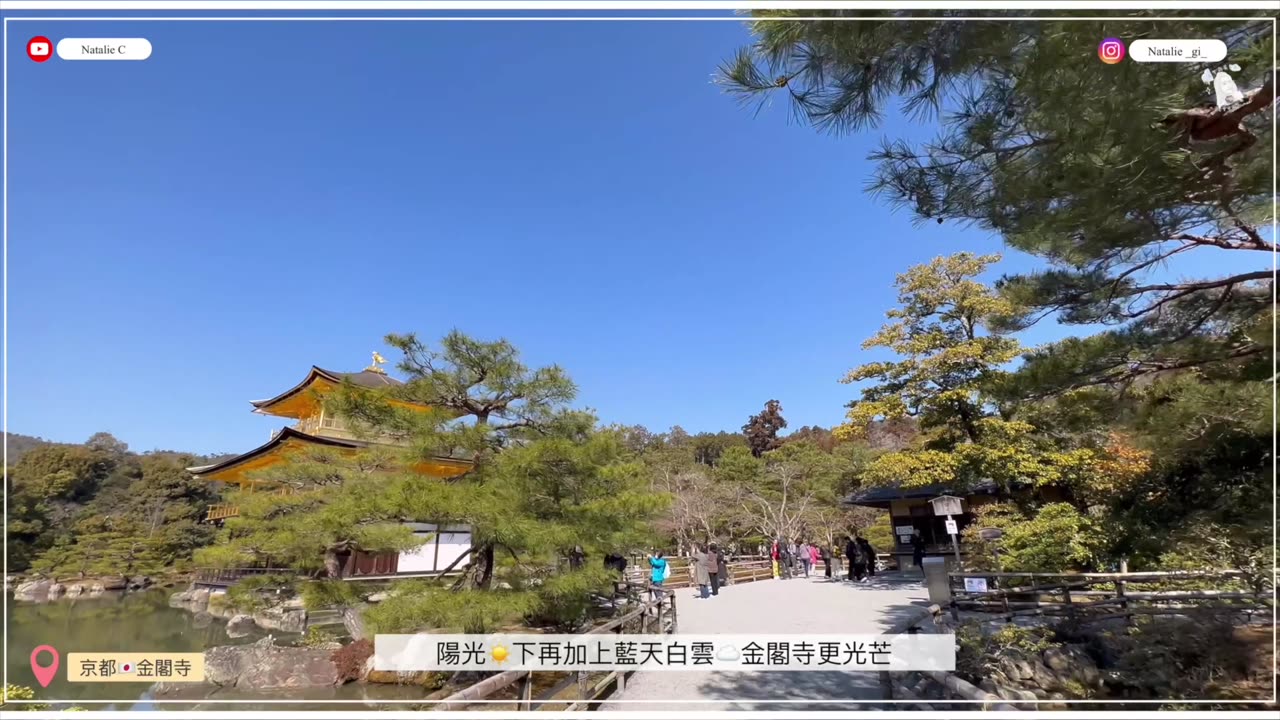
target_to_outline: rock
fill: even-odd
[[[66,598],[75,598],[80,596],[86,592],[86,586],[82,583],[73,583],[67,587],[66,594]]]
[[[237,614],[230,619],[226,626],[226,632],[229,638],[238,638],[246,636],[252,633],[256,626],[254,619],[251,615],[245,614]]]
[[[128,579],[128,589],[142,589],[151,585],[152,583],[149,577],[138,575],[140,576],[134,576]]]
[[[386,591],[381,591],[372,594],[368,596],[367,600],[371,603],[377,603],[381,602],[385,600],[389,597],[389,593]]]
[[[333,686],[339,682],[339,674],[331,659],[333,650],[276,646],[271,636],[249,645],[216,647],[205,652],[206,681],[220,686],[251,690],[286,688],[313,688]]]
[[[345,608],[342,612],[343,626],[353,640],[360,640],[366,638],[366,631],[363,613],[367,606],[363,605]]]
[[[209,602],[210,592],[208,588],[193,588],[184,591],[176,593],[170,596],[169,603],[170,607],[185,608],[194,611],[202,611],[208,606]]]
[[[1042,653],[1044,663],[1051,669],[1061,673],[1068,673],[1071,668],[1071,658],[1069,653],[1065,647],[1050,647]]]
[[[40,602],[48,599],[49,588],[54,584],[51,580],[36,580],[19,583],[14,591],[14,599],[20,601],[25,601]]]
[[[1002,657],[999,662],[999,669],[1013,682],[1018,683],[1031,680],[1033,676],[1032,675],[1031,663],[1023,656],[1011,653],[1005,657]]]
[[[123,590],[127,588],[128,582],[125,577],[117,576],[102,578],[97,585],[101,585],[104,590]]]
[[[254,613],[253,618],[259,627],[293,633],[301,633],[305,631],[307,622],[307,614],[305,610],[289,608],[281,606],[264,609]]]
[[[1047,691],[1052,691],[1057,690],[1061,687],[1058,676],[1048,667],[1044,664],[1040,662],[1031,662],[1029,664],[1031,671],[1031,683]]]
[[[95,582],[90,586],[89,593],[90,597],[97,597],[102,595],[106,589],[103,583],[99,582]]]
[[[47,597],[52,600],[61,596],[67,591],[67,586],[60,583],[53,583],[48,590]]]
[[[192,627],[198,629],[208,628],[213,622],[214,618],[212,615],[206,612],[197,612],[193,614]]]
[[[1046,700],[1049,698],[1049,694],[1045,691],[1039,688],[1033,688],[1031,691],[1035,697],[1039,700]]]

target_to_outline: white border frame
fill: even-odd
[[[1274,0],[1230,0],[1221,3],[1179,0],[1043,0],[982,0],[869,2],[838,1],[792,2],[788,0],[709,2],[586,0],[563,2],[553,0],[453,2],[425,2],[417,0],[298,0],[292,3],[267,0],[166,0],[146,1],[3,0],[5,10],[249,9],[456,10],[699,10],[773,9],[782,6],[806,9],[1075,9],[1275,9]],[[9,22],[260,22],[275,21],[428,22],[467,21],[540,22],[686,22],[691,21],[746,22],[745,16],[705,17],[607,16],[554,16],[504,17],[486,16],[340,16],[328,17],[286,16],[167,16],[135,17],[123,16],[3,17],[3,58],[7,60]],[[379,713],[379,717],[421,717],[421,712],[385,711],[374,708],[389,705],[430,705],[441,701],[420,699],[367,701],[363,700],[155,700],[148,702],[157,705],[350,705]],[[3,383],[4,467],[7,475],[7,421],[8,173],[7,83],[8,65],[6,61],[3,78],[3,222]],[[1260,16],[1158,17],[1129,18],[1114,15],[1085,17],[1023,16],[1018,21],[1174,21],[1257,21]],[[700,718],[778,717],[778,711],[651,711],[607,711],[606,717],[644,719],[693,713]],[[1257,705],[1276,704],[1280,689],[1274,681],[1270,700],[1073,700],[1069,704],[1134,705],[1170,704]],[[868,717],[937,718],[939,713],[861,710],[857,711],[802,711],[806,718],[861,718]],[[983,713],[994,718],[1048,718],[1099,717],[1095,712],[1036,711]],[[838,700],[778,699],[768,703],[799,705],[888,704],[916,703],[910,700]],[[242,715],[257,717],[350,717],[341,711],[240,711]],[[235,711],[211,710],[207,711],[147,711],[146,717],[204,719],[215,713],[227,714]],[[510,718],[508,711],[431,712],[443,718]],[[8,702],[13,705],[62,703],[84,705],[112,705],[126,701],[40,699]],[[1273,433],[1273,548],[1277,543],[1276,456],[1277,436]],[[3,614],[3,682],[7,687],[7,597]],[[3,503],[4,546],[3,569],[7,578],[7,491]],[[1270,712],[1213,712],[1213,716],[1274,717]],[[633,705],[670,704],[671,700],[629,700],[621,698],[608,702]],[[1116,711],[1126,717],[1165,717],[1170,712]],[[1277,173],[1273,173],[1273,239],[1277,234]],[[1277,608],[1273,605],[1273,663],[1280,663],[1277,650]],[[858,21],[862,18],[796,17],[789,21]],[[1280,296],[1276,278],[1278,252],[1273,251],[1273,304]],[[969,16],[945,18],[949,21],[992,21],[1001,17]],[[686,705],[723,704],[730,700],[676,700]],[[37,711],[23,717],[65,717],[62,711]],[[142,711],[110,711],[94,713],[109,716],[132,717]],[[902,21],[937,21],[931,17],[872,18]],[[1273,373],[1273,426],[1276,419],[1277,375]],[[1273,132],[1273,170],[1277,167],[1277,132]],[[1276,51],[1273,44],[1273,81],[1278,73]],[[1280,29],[1280,18],[1272,15],[1273,35]],[[984,705],[983,701],[951,700],[956,704]],[[550,717],[578,717],[567,713],[541,712]],[[510,702],[505,700],[479,700],[478,705]],[[1272,103],[1274,124],[1280,105]],[[1277,338],[1277,325],[1273,322],[1273,349]],[[1035,705],[1060,701],[1023,701]],[[1273,354],[1273,371],[1279,367]],[[1277,557],[1273,549],[1273,574]]]

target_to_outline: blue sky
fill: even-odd
[[[792,426],[838,423],[854,390],[836,382],[847,369],[871,358],[858,347],[894,304],[893,274],[945,252],[1000,250],[998,238],[949,226],[921,226],[862,193],[879,133],[837,139],[789,122],[783,106],[755,117],[710,83],[715,66],[749,38],[741,23],[118,23],[9,24],[8,426],[11,431],[74,442],[106,429],[139,450],[242,451],[264,442],[278,421],[251,415],[248,402],[289,388],[313,365],[358,371],[390,330],[437,338],[451,328],[516,343],[530,365],[561,363],[581,387],[579,405],[594,408],[604,421],[697,431],[735,429],[773,397]],[[147,37],[155,49],[145,62],[29,62],[23,46],[33,34],[61,37]],[[1031,258],[1006,256],[1004,273],[1036,266]]]

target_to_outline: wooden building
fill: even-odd
[[[913,553],[911,541],[913,531],[919,530],[926,544],[926,556],[954,557],[952,542],[945,526],[946,517],[935,515],[930,500],[947,495],[961,498],[961,515],[953,516],[961,533],[973,520],[972,509],[997,500],[995,482],[984,482],[963,492],[940,485],[933,485],[903,488],[899,486],[883,486],[864,488],[856,491],[845,499],[846,504],[882,509],[889,511],[895,542],[892,548],[876,548],[877,552],[893,554],[899,569],[913,568]],[[966,551],[962,541],[960,545],[961,555]]]
[[[403,385],[401,381],[389,376],[380,366],[384,362],[376,352],[373,364],[359,372],[335,372],[313,366],[302,381],[290,389],[269,399],[251,402],[255,413],[294,420],[294,424],[272,431],[269,441],[255,449],[206,465],[187,468],[196,478],[249,492],[289,492],[257,478],[263,470],[286,463],[309,448],[322,447],[353,455],[370,446],[397,446],[399,442],[390,438],[369,438],[355,433],[342,418],[324,409],[324,398],[345,383],[361,388],[378,389]],[[428,543],[411,552],[374,554],[355,552],[341,558],[342,576],[378,576],[428,573],[444,569],[470,547],[470,529],[464,526],[441,527],[425,523],[411,523],[414,532],[428,536]],[[472,466],[467,459],[442,456],[416,463],[413,470],[444,480],[462,475]],[[240,513],[233,503],[210,506],[205,518],[207,522],[219,523]],[[402,403],[405,407],[429,409],[424,406]],[[465,558],[456,567],[466,566]]]

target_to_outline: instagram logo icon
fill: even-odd
[[[1116,64],[1122,61],[1126,53],[1124,43],[1116,38],[1109,38],[1102,41],[1098,48],[1098,54],[1100,59],[1107,64]]]

